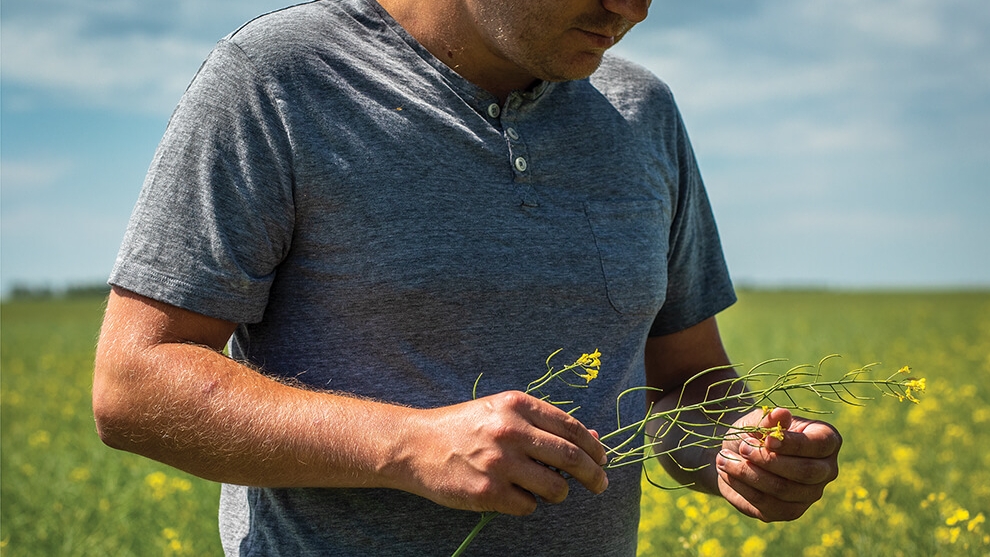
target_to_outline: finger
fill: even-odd
[[[563,502],[569,494],[569,484],[561,473],[541,463],[531,460],[515,468],[516,472],[511,478],[516,487],[549,503],[555,504]]]
[[[838,474],[838,466],[835,458],[814,458],[790,456],[779,450],[771,450],[764,446],[756,446],[745,442],[740,444],[738,448],[739,454],[752,464],[759,468],[796,483],[807,485],[815,485],[827,483],[835,479]]]
[[[466,503],[463,508],[481,512],[491,511],[514,516],[525,516],[534,513],[538,506],[537,497],[529,491],[513,484],[508,489],[498,490],[498,497],[479,498],[479,501],[490,501],[490,505],[471,505]]]
[[[583,450],[573,443],[542,430],[536,429],[533,434],[533,443],[526,453],[530,458],[567,474],[575,479],[594,493],[600,493],[608,487],[608,481],[604,469]]]
[[[541,406],[533,419],[533,425],[541,429],[568,441],[578,447],[587,454],[589,458],[599,466],[603,466],[607,461],[605,450],[595,434],[572,416],[556,407],[538,400]]]
[[[810,484],[798,482],[757,465],[743,456],[722,451],[716,458],[716,465],[717,469],[732,478],[735,484],[744,484],[759,492],[787,502],[811,504],[821,498],[824,488],[824,482]]]
[[[810,505],[803,502],[793,502],[785,501],[752,487],[738,478],[730,474],[724,469],[718,467],[719,487],[722,496],[741,512],[746,515],[767,522],[795,520],[800,517]]]
[[[533,434],[534,442],[529,454],[532,458],[569,474],[595,494],[606,490],[608,483],[607,477],[602,467],[607,461],[604,447],[592,433],[573,417],[551,405],[540,402],[543,406],[532,418],[532,423],[538,429]]]
[[[775,408],[767,412],[765,412],[759,423],[759,427],[765,430],[776,430],[776,433],[772,432],[765,434],[754,434],[754,437],[762,440],[764,445],[774,449],[780,445],[782,440],[778,436],[782,431],[786,437],[786,432],[789,428],[792,422],[793,417],[789,410],[782,408]]]
[[[842,438],[835,428],[823,422],[795,417],[791,422],[788,428],[784,433],[784,440],[767,439],[766,447],[771,450],[789,456],[817,459],[834,458],[841,448]]]

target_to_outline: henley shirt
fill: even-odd
[[[600,375],[585,388],[560,391],[579,407],[574,417],[603,433],[644,415],[643,396],[626,396],[617,412],[617,394],[644,383],[644,347],[647,336],[678,332],[716,314],[735,301],[712,213],[680,115],[666,85],[641,67],[609,55],[591,79],[536,85],[501,102],[436,59],[372,0],[322,0],[287,8],[255,19],[218,43],[179,103],[153,160],[110,278],[111,284],[199,313],[238,323],[230,344],[231,356],[273,376],[413,407],[436,407],[468,401],[480,373],[477,396],[523,388],[545,372],[547,355],[561,347],[560,365],[597,348],[603,353]],[[448,509],[409,493],[380,489],[269,489],[224,485],[221,500],[221,536],[228,556],[450,555],[480,518],[477,513]],[[528,517],[498,516],[475,539],[468,555],[636,555],[641,468],[632,466],[609,470],[610,488],[594,496],[575,483],[562,505],[542,504]]]

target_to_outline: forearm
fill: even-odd
[[[679,483],[710,493],[718,493],[716,469],[713,465],[717,454],[721,448],[721,443],[702,437],[721,438],[729,431],[729,424],[733,423],[743,414],[738,412],[711,413],[698,410],[677,412],[677,425],[659,419],[652,424],[658,444],[654,452],[662,455],[658,459],[668,473]],[[726,383],[711,389],[710,384],[722,381],[730,381],[738,375],[731,368],[708,373],[697,381],[690,383],[681,391],[672,392],[651,398],[652,411],[656,413],[669,412],[679,407],[686,408],[706,400],[713,400],[725,396],[729,390]]]
[[[654,413],[671,411],[677,408],[686,408],[703,400],[719,398],[728,390],[728,385],[719,381],[736,377],[736,372],[728,367],[729,360],[722,344],[715,319],[711,318],[689,328],[666,336],[652,337],[646,342],[645,361],[647,385],[657,390],[647,392],[648,409]],[[651,421],[647,431],[658,445],[655,452],[659,454],[670,453],[658,459],[676,481],[703,491],[717,493],[717,475],[713,465],[719,449],[711,443],[693,443],[691,436],[686,438],[684,429],[671,426],[662,419]],[[700,433],[719,435],[724,434],[724,428],[710,422],[710,418],[700,411],[683,411],[677,417],[682,424],[695,424]],[[726,415],[719,423],[732,423],[735,417]],[[695,378],[701,371],[722,368]]]
[[[386,437],[393,437],[413,410],[340,395],[311,391],[279,383],[205,346],[165,342],[125,356],[108,349],[100,352],[94,386],[94,408],[101,437],[111,446],[140,454],[210,480],[256,486],[309,487],[387,486],[391,446]]]
[[[604,449],[594,436],[573,417],[550,404],[520,392],[502,393],[442,408],[414,409],[335,393],[319,392],[280,383],[220,353],[235,327],[233,323],[201,315],[117,288],[110,295],[98,346],[94,377],[93,408],[101,438],[110,446],[140,454],[214,481],[268,487],[383,487],[404,490],[453,508],[521,514],[534,511],[537,499],[557,503],[567,496],[568,484],[559,469],[597,494],[607,487]]]

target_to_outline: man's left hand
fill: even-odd
[[[776,408],[767,413],[758,409],[744,416],[733,425],[737,428],[756,426],[772,429],[779,424],[783,439],[764,434],[748,433],[726,440],[716,458],[719,492],[734,506],[745,514],[767,522],[793,520],[801,516],[812,504],[821,499],[825,486],[838,476],[837,457],[842,441],[838,431],[827,423],[794,416],[786,409]]]

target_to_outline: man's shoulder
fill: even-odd
[[[311,52],[334,52],[349,44],[351,48],[355,47],[356,38],[362,34],[356,30],[374,20],[373,13],[364,2],[352,0],[334,2],[323,0],[317,0],[290,6],[260,15],[247,22],[226,37],[226,41],[232,43],[252,57]]]
[[[665,82],[648,69],[639,64],[615,55],[606,54],[599,68],[589,79],[591,85],[615,107],[628,116],[634,115],[659,117],[664,120],[678,112],[673,94]],[[646,119],[656,121],[651,118]]]
[[[647,68],[630,60],[611,54],[606,54],[598,70],[590,77],[590,81],[593,86],[608,98],[626,104],[631,103],[635,104],[644,103],[657,107],[658,105],[673,108],[674,104],[673,95],[667,84]]]

